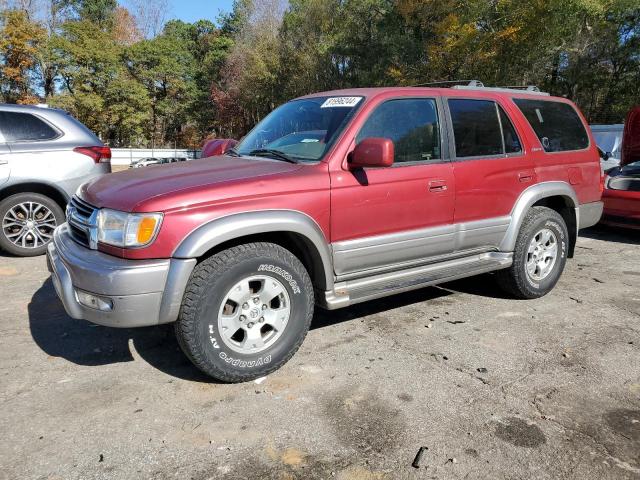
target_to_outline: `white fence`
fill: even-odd
[[[200,157],[201,150],[173,149],[143,149],[111,148],[112,156],[111,163],[114,165],[128,165],[143,158],[172,158],[174,157],[192,159]]]

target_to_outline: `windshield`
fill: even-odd
[[[352,97],[326,96],[291,101],[279,107],[262,120],[240,143],[234,150],[241,155],[261,155],[268,156],[268,152],[276,152],[297,161],[318,161],[323,157],[340,134],[361,103],[364,97],[356,96]]]

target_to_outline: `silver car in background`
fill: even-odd
[[[0,104],[0,249],[18,256],[31,256],[44,254],[56,226],[65,222],[65,206],[80,184],[111,171],[111,151],[89,130],[65,111],[43,107]]]
[[[605,171],[612,169],[620,164],[622,148],[622,143],[624,124],[613,124],[611,125],[590,125],[593,134],[597,144],[602,153],[601,163]]]

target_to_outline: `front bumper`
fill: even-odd
[[[176,321],[186,285],[192,270],[196,263],[196,259],[129,260],[116,257],[92,250],[78,244],[70,237],[67,224],[64,224],[55,230],[53,241],[48,245],[47,262],[55,289],[67,312],[73,319],[84,319],[100,325],[125,328],[155,325]],[[78,290],[106,298],[112,303],[112,309],[103,310],[81,304],[78,298]]]

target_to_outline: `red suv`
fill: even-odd
[[[177,337],[187,356],[204,372],[224,382],[244,381],[270,373],[290,359],[305,338],[316,305],[330,309],[494,270],[500,285],[517,298],[538,298],[550,291],[559,279],[567,258],[573,256],[578,229],[596,224],[601,217],[601,170],[597,148],[580,113],[570,101],[534,91],[461,86],[452,88],[365,88],[318,93],[293,100],[274,110],[225,156],[111,174],[83,185],[68,207],[68,223],[58,227],[47,253],[55,288],[70,316],[113,327],[133,327],[175,322]]]

